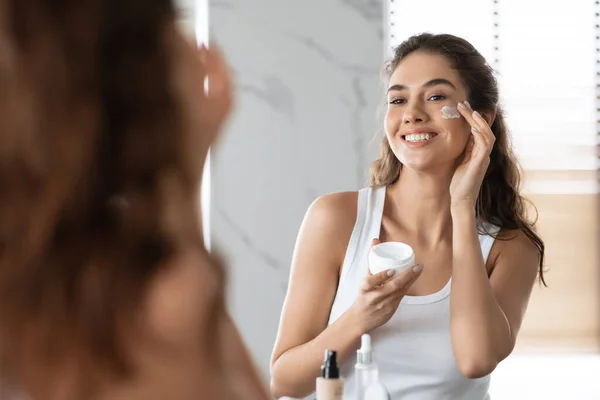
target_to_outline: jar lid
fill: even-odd
[[[373,274],[377,273],[389,268],[400,269],[408,268],[414,265],[415,261],[415,257],[413,249],[407,244],[399,242],[385,242],[372,247],[369,253],[369,267]]]

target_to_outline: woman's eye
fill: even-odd
[[[445,99],[446,97],[442,95],[434,95],[430,97],[429,100],[436,101]]]
[[[406,100],[405,99],[397,98],[395,99],[391,99],[389,102],[389,104],[402,104],[406,102]]]

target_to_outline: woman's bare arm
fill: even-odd
[[[325,349],[337,350],[340,361],[348,357],[357,347],[362,333],[352,314],[346,313],[330,326],[327,326],[331,308],[336,292],[340,270],[356,217],[357,193],[339,193],[325,196],[316,200],[309,209],[301,226],[294,253],[288,291],[282,313],[279,330],[271,361],[271,392],[276,397],[288,396],[295,397],[303,397],[315,391],[315,379],[319,375]]]
[[[533,243],[520,231],[509,232],[510,240],[497,240],[494,246],[500,251],[490,277],[488,278],[479,243],[475,217],[472,209],[465,209],[453,210],[453,271],[451,303],[451,331],[452,345],[459,369],[468,378],[477,378],[490,374],[500,362],[512,352],[536,278],[539,255]]]

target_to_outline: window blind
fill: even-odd
[[[393,48],[412,35],[425,32],[436,33],[447,33],[462,37],[470,42],[490,61],[493,56],[493,37],[491,29],[493,22],[493,4],[491,0],[456,0],[452,1],[434,0],[421,0],[417,1],[403,0],[388,0],[387,24],[388,50],[390,55]]]
[[[515,151],[524,170],[524,194],[536,205],[538,212],[537,228],[546,245],[546,269],[549,288],[535,287],[519,337],[519,349],[600,351],[600,251],[598,244],[600,237],[599,203],[600,71],[600,0],[586,1],[554,2],[539,0],[459,0],[452,2],[437,0],[388,0],[386,28],[389,56],[392,48],[413,34],[424,32],[454,34],[470,41],[497,71],[500,93]]]
[[[517,2],[505,0],[459,0],[451,2],[436,0],[422,0],[418,2],[403,0],[390,0],[388,14],[388,39],[390,55],[392,48],[413,34],[424,32],[455,34],[471,42],[497,71],[501,97],[513,139],[513,145],[525,172],[526,179],[524,191],[536,193],[597,193],[598,150],[597,116],[600,100],[596,99],[596,73],[598,68],[594,16],[598,5],[593,2],[550,2],[542,0],[525,0]]]
[[[493,4],[496,21],[495,66],[499,73],[500,92],[507,114],[507,121],[512,133],[514,147],[520,158],[526,177],[525,191],[536,193],[598,193],[597,174],[598,165],[595,79],[597,70],[595,44],[594,3],[590,1],[562,2],[552,2],[540,0],[513,1],[495,0]]]

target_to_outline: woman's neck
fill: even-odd
[[[388,187],[386,202],[386,214],[398,222],[413,236],[426,245],[434,245],[449,238],[452,230],[452,222],[450,210],[450,198],[449,189],[452,176],[447,170],[436,173],[429,172],[425,173],[403,168],[398,181]]]

